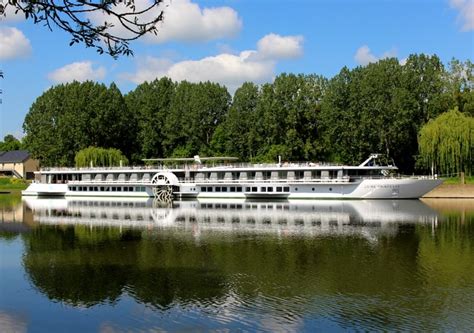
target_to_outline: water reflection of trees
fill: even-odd
[[[40,227],[24,237],[28,248],[24,259],[24,266],[33,284],[51,299],[68,303],[72,305],[89,307],[101,303],[113,303],[126,291],[139,301],[166,308],[175,298],[190,299],[216,295],[216,291],[221,292],[219,275],[199,267],[168,265],[163,260],[164,256],[178,254],[168,246],[153,246],[149,241],[143,240],[139,231],[99,228],[90,229],[82,226],[75,227]]]
[[[378,328],[381,322],[388,329],[438,328],[436,318],[441,318],[445,306],[460,307],[473,299],[456,300],[448,293],[439,293],[439,289],[462,290],[474,282],[474,218],[470,214],[460,224],[460,215],[447,215],[436,225],[400,224],[396,234],[382,235],[375,239],[368,239],[361,236],[336,235],[319,237],[265,235],[241,233],[204,232],[196,239],[189,230],[145,230],[82,226],[58,226],[40,225],[31,233],[23,235],[26,246],[24,265],[33,285],[51,299],[73,305],[89,307],[98,304],[116,302],[126,293],[138,301],[162,310],[176,304],[186,306],[197,302],[201,304],[225,299],[230,292],[244,302],[263,298],[276,301],[275,311],[283,315],[290,311],[303,318],[310,310],[313,315],[329,316],[345,327]],[[417,320],[411,323],[406,320],[407,313],[417,313]],[[426,302],[431,293],[440,298],[435,302]]]

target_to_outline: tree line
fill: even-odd
[[[245,161],[276,161],[279,155],[285,160],[318,160],[354,164],[360,163],[372,152],[386,153],[403,172],[414,172],[416,167],[430,169],[421,157],[418,140],[422,127],[443,113],[455,108],[470,120],[474,115],[474,66],[471,61],[452,60],[446,67],[436,55],[421,55],[411,55],[403,65],[395,58],[384,59],[366,66],[352,69],[345,67],[331,79],[316,74],[279,74],[273,82],[260,85],[247,82],[237,89],[232,97],[224,86],[210,82],[192,83],[184,81],[175,83],[167,77],[141,84],[124,96],[113,82],[110,86],[93,82],[61,84],[51,88],[36,99],[25,118],[23,143],[34,156],[41,159],[42,165],[72,166],[77,152],[88,147],[117,148],[134,164],[140,163],[142,158],[223,155],[234,155]],[[472,142],[466,149],[472,155]]]

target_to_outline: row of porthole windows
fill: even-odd
[[[213,186],[209,186],[207,187],[202,187],[200,188],[201,192],[242,192],[244,188],[236,186],[238,187],[231,186],[233,187],[218,186],[212,187]],[[279,187],[245,187],[245,192],[281,192],[290,192],[290,188],[285,186],[286,187],[277,186]]]
[[[141,192],[145,192],[146,188],[142,186],[133,187],[131,186],[73,186],[69,187],[70,191],[89,192]]]

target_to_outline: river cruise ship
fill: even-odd
[[[129,167],[45,168],[35,173],[35,180],[22,194],[26,196],[68,196],[141,197],[153,197],[161,201],[169,201],[175,198],[229,198],[252,199],[398,199],[419,198],[443,182],[430,176],[399,176],[394,165],[378,165],[379,154],[372,154],[367,160],[357,166],[349,166],[312,163],[240,164],[234,163],[221,163],[235,160],[235,158],[200,158],[196,156],[190,159],[159,159],[147,160],[161,164],[153,166]],[[179,163],[184,164],[171,166],[170,163]]]

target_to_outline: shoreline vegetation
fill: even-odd
[[[0,177],[0,193],[7,192],[19,192],[27,188],[30,182],[25,180],[12,177]]]

